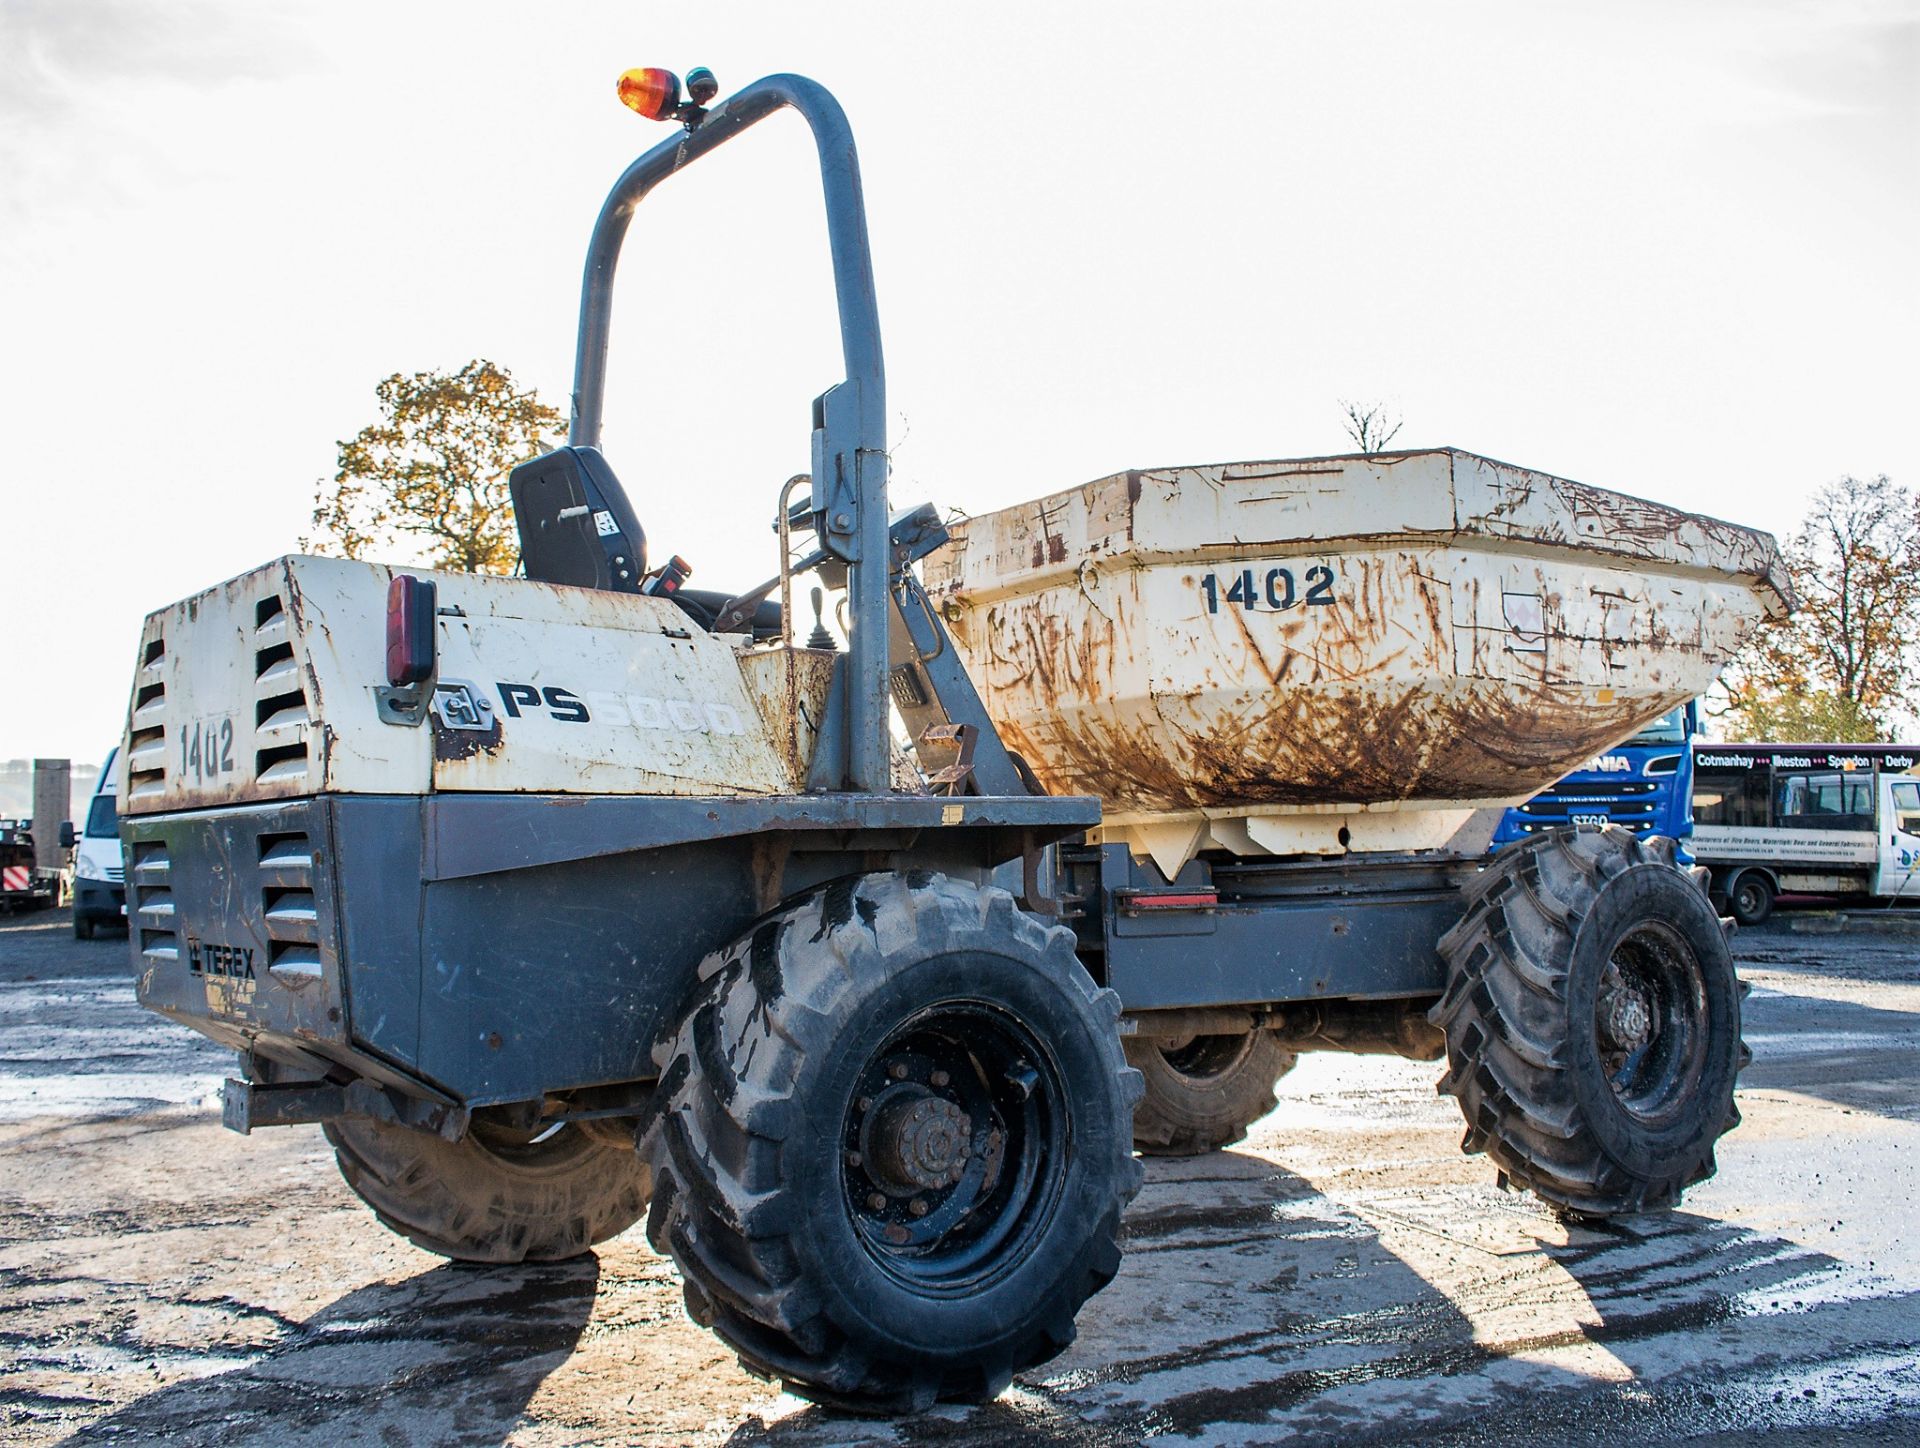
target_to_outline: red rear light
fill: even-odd
[[[658,68],[636,68],[624,71],[617,81],[617,90],[621,102],[639,114],[651,120],[666,120],[680,102],[681,82],[673,72]]]
[[[390,582],[387,600],[386,635],[386,673],[390,686],[401,687],[416,684],[430,677],[435,670],[435,624],[437,612],[437,591],[435,583],[406,575],[395,575]]]

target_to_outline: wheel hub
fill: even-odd
[[[1600,1003],[1600,1029],[1607,1042],[1616,1050],[1632,1052],[1646,1045],[1652,1035],[1653,1017],[1651,1005],[1644,994],[1625,985],[1616,976],[1611,988],[1606,991]]]
[[[965,1285],[1001,1275],[1053,1211],[1068,1155],[1063,1081],[1027,1026],[992,1003],[956,999],[923,1008],[896,1029],[854,1077],[840,1135],[842,1189],[853,1226],[870,1254],[891,1277],[920,1291],[962,1294]]]
[[[1643,921],[1629,929],[1615,945],[1600,981],[1594,1007],[1594,1038],[1614,1097],[1629,1114],[1649,1124],[1665,1122],[1684,1107],[1688,1094],[1705,1069],[1708,1007],[1700,958],[1678,931],[1662,922]]]
[[[908,1194],[953,1186],[959,1182],[972,1155],[972,1123],[959,1105],[915,1083],[902,1082],[888,1088],[873,1102],[862,1129],[862,1156],[872,1178],[889,1192]]]

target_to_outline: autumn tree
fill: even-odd
[[[1728,737],[1746,740],[1869,741],[1887,738],[1895,713],[1914,705],[1917,695],[1909,681],[1920,636],[1920,516],[1914,495],[1882,476],[1864,480],[1848,476],[1819,490],[1800,529],[1788,541],[1783,552],[1799,603],[1794,617],[1762,630],[1736,657],[1723,680]]]
[[[1401,419],[1390,415],[1384,405],[1377,403],[1363,407],[1357,403],[1342,400],[1340,404],[1343,412],[1343,427],[1362,454],[1372,454],[1384,451],[1397,435],[1403,424]]]
[[[518,564],[518,542],[510,505],[507,477],[514,466],[557,445],[565,436],[561,415],[529,389],[518,389],[507,369],[479,358],[453,373],[432,371],[390,376],[375,387],[381,417],[338,446],[336,475],[317,484],[312,520],[316,534],[301,545],[357,559],[410,546],[436,568],[493,573],[510,573]]]

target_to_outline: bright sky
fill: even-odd
[[[1338,399],[1383,400],[1406,417],[1400,446],[1446,443],[1779,531],[1793,525],[1810,490],[1848,470],[1920,485],[1914,342],[1920,331],[1920,3],[999,5],[275,4],[254,0],[0,0],[0,415],[7,473],[0,516],[0,755],[102,756],[119,731],[142,614],[293,548],[339,440],[372,419],[381,376],[491,357],[565,407],[583,247],[601,198],[627,160],[667,134],[618,106],[612,82],[630,64],[714,68],[726,93],[771,70],[811,74],[841,97],[861,145],[889,367],[897,504],[929,499],[976,513],[1127,467],[1343,451]],[[807,461],[809,400],[840,376],[818,187],[802,123],[779,117],[659,191],[639,216],[622,267],[605,447],[658,551],[685,554],[706,586],[740,586],[771,573],[773,495]]]

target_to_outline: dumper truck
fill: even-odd
[[[346,1182],[390,1228],[445,1258],[499,1263],[570,1258],[638,1223],[681,1271],[687,1308],[757,1372],[815,1400],[873,1412],[987,1398],[1070,1343],[1078,1310],[1120,1268],[1121,1218],[1149,1153],[1201,1153],[1240,1139],[1300,1050],[1367,1050],[1441,1059],[1472,1149],[1556,1208],[1592,1218],[1665,1207],[1712,1170],[1742,1061],[1739,990],[1717,913],[1660,841],[1591,828],[1540,835],[1486,860],[1496,813],[1700,691],[1757,620],[1786,606],[1775,546],[1762,534],[1454,450],[1132,472],[951,526],[928,505],[889,511],[884,363],[855,149],[842,109],[817,83],[775,74],[717,104],[713,77],[645,69],[621,78],[628,105],[678,128],[619,177],[591,234],[583,285],[569,443],[512,473],[523,577],[438,573],[338,558],[286,556],[149,615],[138,648],[120,776],[132,961],[142,1002],[236,1051],[223,1117],[237,1131],[319,1122]],[[640,513],[599,448],[615,263],[632,216],[656,185],[783,109],[811,127],[824,191],[845,375],[811,404],[810,468],[769,492],[773,576],[736,591],[695,594],[651,556]],[[832,594],[846,642],[794,618],[799,581]]]

